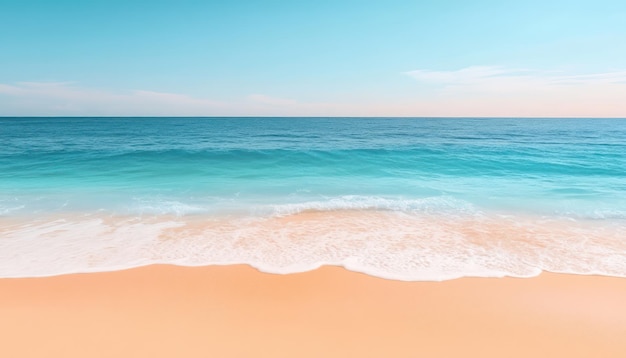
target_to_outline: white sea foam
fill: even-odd
[[[16,212],[24,208],[24,205],[18,205],[16,206],[0,206],[0,216],[2,216],[10,214],[14,212]]]
[[[477,214],[478,211],[471,203],[450,197],[442,196],[419,199],[399,199],[371,196],[364,196],[350,195],[333,198],[326,200],[319,200],[307,201],[299,203],[290,203],[266,206],[257,208],[257,210],[264,214],[271,213],[272,215],[281,216],[292,215],[309,211],[329,211],[352,210],[366,210],[393,211],[411,213],[432,213],[461,214],[465,215],[470,214]]]
[[[626,219],[626,210],[612,209],[598,209],[588,210],[580,209],[576,211],[566,210],[557,211],[555,214],[576,219],[590,219],[595,220],[618,219]],[[624,205],[626,206],[626,202]]]
[[[20,203],[18,199],[17,198],[7,197],[0,197],[0,216],[5,216],[21,210],[24,208],[24,205]]]
[[[536,275],[543,270],[582,274],[597,274],[626,277],[626,242],[623,237],[626,227],[623,221],[568,221],[550,218],[474,214],[452,217],[426,211],[389,211],[349,209],[339,205],[340,211],[297,210],[293,215],[218,218],[205,215],[186,217],[169,216],[109,217],[95,215],[41,218],[29,221],[0,221],[0,277],[24,277],[113,270],[157,263],[165,263],[190,266],[248,263],[262,271],[281,274],[311,270],[322,265],[340,265],[352,270],[390,279],[435,281],[467,276],[499,277],[504,276],[528,277]]]
[[[192,205],[175,200],[162,199],[156,198],[135,198],[133,204],[127,211],[141,215],[167,215],[169,214],[179,216],[194,214],[206,213],[208,208],[197,205]]]

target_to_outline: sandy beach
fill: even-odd
[[[386,280],[348,271],[337,267],[325,267],[306,273],[283,275],[264,274],[246,266],[179,267],[173,266],[151,266],[115,272],[80,274],[42,278],[0,279],[0,357],[420,357],[625,357],[626,351],[626,279],[608,277],[549,274],[530,279],[466,278],[441,282],[406,282]]]

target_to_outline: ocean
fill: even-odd
[[[335,265],[387,279],[436,281],[468,276],[495,277],[534,277],[542,271],[626,277],[626,119],[426,118],[0,118],[0,277],[27,277],[114,270],[158,263],[192,266],[246,263],[268,273],[304,272],[325,265]]]

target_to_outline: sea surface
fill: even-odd
[[[0,277],[26,277],[113,270],[157,263],[193,266],[244,263],[270,273],[302,272],[327,264],[390,279],[409,280],[443,280],[466,276],[534,276],[544,271],[626,277],[626,119],[417,118],[158,118],[0,118]]]

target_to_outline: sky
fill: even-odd
[[[626,0],[567,1],[411,0],[228,0],[0,0],[0,116],[403,116],[626,117]]]

